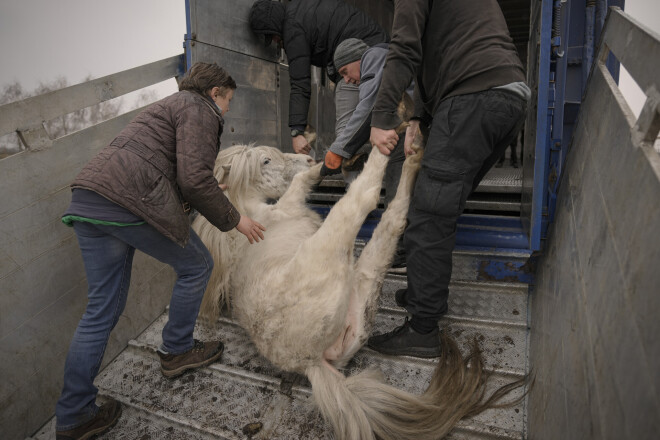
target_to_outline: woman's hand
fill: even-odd
[[[409,125],[406,130],[406,133],[404,143],[404,152],[406,157],[416,154],[416,153],[412,148],[413,143],[415,139],[419,132],[419,128],[420,122],[419,120],[410,120]]]
[[[380,152],[385,155],[389,155],[390,153],[396,146],[399,138],[394,129],[386,130],[375,127],[371,128],[370,140],[371,144],[379,149]]]
[[[264,235],[262,231],[266,231],[265,227],[259,223],[246,216],[241,215],[240,221],[236,227],[237,230],[248,238],[250,244],[257,242],[264,239]]]

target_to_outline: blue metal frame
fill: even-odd
[[[583,1],[543,0],[541,26],[541,42],[551,42],[540,46],[536,146],[536,160],[535,164],[530,241],[530,249],[535,252],[542,249],[542,240],[547,236],[548,225],[554,220],[557,192],[584,93],[609,5],[624,7],[625,0],[587,0]],[[611,55],[607,64],[614,78],[618,82],[619,64]]]
[[[534,170],[534,181],[532,193],[532,204],[530,226],[529,248],[533,251],[541,250],[541,240],[547,229],[547,222],[545,218],[547,202],[547,183],[549,152],[547,141],[551,127],[552,115],[551,111],[554,107],[555,100],[554,75],[551,75],[550,66],[552,43],[551,38],[553,10],[553,0],[543,0],[540,24],[540,53],[539,57],[538,100],[536,119],[535,157]]]
[[[538,104],[536,110],[536,125],[534,174],[529,238],[525,233],[520,219],[515,219],[484,216],[462,216],[459,220],[457,236],[457,247],[481,248],[530,253],[542,250],[549,224],[554,220],[557,192],[588,77],[607,11],[608,6],[624,7],[624,0],[591,0],[579,1],[557,0],[542,0],[540,23],[540,44],[538,59]],[[361,236],[368,239],[380,215],[373,214],[365,223]],[[614,78],[618,79],[618,63],[611,57],[607,63]]]

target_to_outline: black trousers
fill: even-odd
[[[448,288],[452,271],[452,253],[455,247],[457,223],[458,218],[464,209],[467,198],[522,128],[526,113],[526,101],[512,93],[490,89],[482,92],[452,97],[442,102],[435,113],[408,214],[408,224],[404,236],[404,244],[407,255],[407,277],[408,281],[407,310],[416,318],[437,320],[448,311]]]

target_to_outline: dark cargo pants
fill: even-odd
[[[443,101],[435,113],[408,214],[408,224],[404,236],[404,243],[407,255],[407,269],[408,287],[406,308],[416,319],[437,320],[448,311],[448,287],[452,271],[452,253],[455,248],[457,221],[465,206],[466,199],[522,128],[526,112],[526,101],[514,94],[505,91],[489,90],[482,92],[452,97]]]

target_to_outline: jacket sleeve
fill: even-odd
[[[218,150],[218,140],[222,130],[222,125],[217,116],[202,104],[187,106],[176,115],[176,142],[177,182],[183,198],[187,202],[215,226],[222,231],[232,230],[240,220],[240,214],[227,198],[218,186],[218,181],[214,178],[213,170]]]
[[[344,129],[339,135],[330,147],[330,151],[349,159],[369,138],[370,130],[371,115],[377,95],[381,81],[385,59],[387,52],[385,49],[377,48],[373,48],[366,51],[362,58],[360,67],[361,73],[361,78],[359,86],[359,101]]]
[[[311,56],[309,50],[309,44],[302,29],[294,28],[285,29],[284,41],[285,49],[289,65],[290,87],[289,112],[289,127],[306,126],[311,92]]]
[[[416,119],[421,121],[426,127],[430,126],[432,120],[432,116],[426,110],[422,101],[420,92],[419,87],[417,82],[415,82],[413,97],[414,107],[414,111],[413,115],[411,119]]]
[[[381,85],[372,116],[372,126],[383,129],[392,129],[396,127],[402,122],[397,114],[397,106],[402,94],[411,82],[422,61],[422,41],[429,12],[429,0],[395,0],[392,36],[384,70]]]

